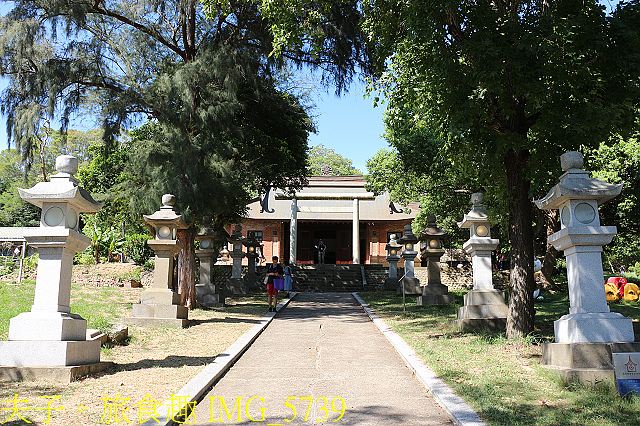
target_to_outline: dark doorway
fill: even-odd
[[[351,233],[350,229],[351,223],[325,223],[321,222],[307,223],[302,223],[298,222],[298,229],[297,260],[300,263],[318,263],[318,257],[317,246],[321,238],[326,246],[325,257],[325,264],[348,263],[352,262],[351,245]]]

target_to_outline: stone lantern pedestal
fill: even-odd
[[[198,303],[202,305],[214,307],[220,307],[224,306],[224,296],[222,286],[213,283],[213,266],[215,265],[219,251],[218,246],[220,239],[214,230],[207,226],[205,226],[200,229],[195,238],[200,241],[200,249],[195,251],[200,261],[199,273],[200,277],[199,283],[196,286],[196,295]],[[205,218],[206,221],[210,222],[210,218]]]
[[[188,308],[180,305],[180,295],[172,290],[172,285],[175,255],[182,249],[182,245],[176,241],[176,230],[181,229],[186,229],[187,225],[182,221],[181,215],[177,215],[173,209],[175,202],[175,196],[166,193],[162,198],[163,205],[160,210],[149,216],[143,216],[148,228],[154,236],[154,240],[148,240],[148,245],[155,251],[155,264],[153,282],[151,286],[143,291],[141,295],[141,303],[133,305],[132,317],[125,319],[127,323],[140,326],[183,328],[189,324],[188,315]]]
[[[602,180],[589,177],[589,172],[582,170],[583,158],[579,152],[567,152],[560,157],[562,169],[565,173],[560,178],[560,182],[542,199],[536,201],[537,207],[543,209],[560,209],[561,230],[549,236],[548,240],[556,249],[565,251],[570,304],[569,313],[553,323],[556,343],[543,345],[543,363],[557,370],[567,381],[579,381],[589,383],[614,379],[613,365],[611,353],[622,352],[640,352],[640,343],[634,343],[634,333],[631,320],[620,314],[610,312],[606,300],[601,254],[603,245],[610,243],[617,231],[615,226],[601,226],[597,207],[620,193],[622,185],[611,185]]]
[[[397,238],[396,234],[391,234],[389,242],[385,247],[388,254],[386,259],[389,263],[389,276],[385,279],[384,286],[384,290],[389,290],[398,291],[399,285],[397,274],[397,264],[400,259],[400,255],[398,254],[402,248],[402,245],[397,242],[396,238]]]
[[[427,270],[428,276],[426,285],[422,287],[422,295],[417,297],[417,306],[443,305],[455,303],[454,296],[448,293],[448,287],[441,283],[441,278],[440,259],[444,253],[443,246],[443,240],[447,233],[436,226],[436,217],[433,215],[428,215],[428,226],[421,234],[419,241],[425,241],[426,247],[421,253],[422,258],[427,261]]]
[[[492,275],[491,252],[496,249],[499,243],[499,239],[492,239],[490,233],[490,223],[488,219],[488,213],[483,204],[484,198],[483,193],[473,193],[472,198],[473,207],[471,211],[465,215],[462,222],[458,223],[459,228],[470,228],[470,239],[463,245],[463,249],[472,256],[473,282],[473,289],[464,296],[464,305],[458,309],[456,324],[461,329],[472,329],[483,328],[493,330],[504,330],[506,326],[506,320],[508,312],[503,292],[493,288]]]
[[[25,231],[24,236],[29,245],[37,250],[39,257],[34,301],[30,312],[21,313],[10,320],[8,341],[0,342],[0,375],[15,380],[46,378],[68,382],[80,376],[103,369],[113,363],[100,363],[100,340],[86,340],[87,321],[77,314],[70,313],[70,298],[73,258],[76,252],[83,251],[92,240],[78,232],[78,213],[96,213],[103,205],[94,201],[90,194],[81,188],[73,175],[77,172],[78,159],[67,155],[56,158],[56,169],[58,173],[52,176],[50,182],[42,182],[29,189],[18,189],[22,199],[42,208],[40,228]]]
[[[406,225],[404,228],[404,233],[399,242],[403,245],[404,249],[401,254],[401,256],[404,260],[405,274],[401,281],[399,288],[398,286],[397,294],[403,294],[403,287],[405,295],[413,295],[418,296],[422,295],[422,291],[419,279],[415,277],[414,260],[418,253],[418,252],[415,248],[415,244],[418,243],[418,239],[412,232],[411,225]]]
[[[233,247],[229,254],[233,261],[232,268],[232,276],[227,283],[227,288],[231,294],[248,294],[248,289],[246,283],[242,277],[242,259],[246,256],[242,249],[245,239],[242,234],[242,226],[237,224],[229,239]]]

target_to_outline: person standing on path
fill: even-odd
[[[274,285],[274,278],[282,278],[283,272],[283,268],[278,263],[278,256],[272,256],[272,264],[268,266],[267,271],[267,290],[268,296],[269,312],[276,312],[278,290],[275,290]],[[273,302],[273,308],[272,305],[272,300]]]
[[[318,249],[318,256],[319,264],[324,264],[325,262],[325,255],[326,247],[322,239],[320,239],[317,247]]]
[[[287,293],[287,297],[289,297],[292,290],[292,270],[290,264],[288,260],[285,260],[284,265],[285,265],[284,270],[284,289]]]

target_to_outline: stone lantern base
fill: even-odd
[[[386,291],[397,291],[399,290],[401,294],[401,290],[402,291],[397,277],[393,278],[386,278],[384,282],[384,287],[382,288]]]
[[[132,317],[123,319],[124,323],[140,326],[179,328],[183,328],[188,326],[190,322],[188,319],[188,308],[180,305],[180,295],[170,290],[160,290],[151,288],[142,292],[141,299],[141,303],[132,305]]]
[[[634,342],[634,337],[633,324],[632,320],[618,313],[608,312],[592,313],[570,314],[562,316],[559,320],[554,321],[555,340],[559,343],[587,343],[610,342]]]
[[[213,307],[223,307],[225,299],[223,292],[223,286],[214,284],[196,284],[196,295],[198,303],[202,305]]]
[[[24,312],[11,319],[9,333],[9,340],[0,342],[0,380],[16,381],[45,379],[67,383],[79,377],[107,369],[113,362],[100,362],[101,341],[97,340],[86,340],[86,320],[82,319],[79,315],[59,312]]]
[[[404,287],[404,295],[422,295],[422,290],[420,284],[419,278],[413,278],[405,277],[400,281],[396,291],[398,295],[403,295],[403,285]]]
[[[422,294],[417,297],[417,306],[423,306],[446,305],[455,303],[454,295],[448,293],[448,286],[441,284],[430,284],[425,286],[421,287],[421,292]]]
[[[508,312],[508,308],[505,302],[503,291],[492,289],[480,289],[473,290],[464,295],[464,306],[458,308],[457,319],[453,323],[462,330],[477,329],[486,329],[496,331],[503,331],[506,327],[506,320]]]
[[[603,382],[607,382],[611,385],[615,385],[615,377],[612,353],[627,353],[640,352],[640,342],[626,342],[624,343],[548,343],[542,345],[542,352],[543,364],[547,368],[554,370],[565,383],[578,382],[587,385],[596,385]]]

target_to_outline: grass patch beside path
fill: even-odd
[[[417,307],[413,298],[407,299],[407,313],[402,313],[402,296],[379,292],[358,293],[380,317],[390,326],[421,356],[425,363],[477,411],[483,420],[492,425],[640,425],[640,397],[620,398],[613,389],[605,387],[594,389],[581,386],[563,386],[553,373],[542,367],[540,342],[553,341],[553,321],[568,312],[568,301],[566,295],[545,295],[545,301],[536,303],[537,312],[535,337],[514,341],[506,340],[501,333],[461,333],[449,324],[456,316],[458,305],[431,307]],[[636,321],[640,316],[638,305],[622,304],[611,304],[611,311],[619,311]],[[458,302],[462,301],[462,292],[453,292]]]
[[[88,377],[67,385],[47,381],[25,382],[0,382],[0,407],[11,407],[16,394],[18,401],[29,401],[18,406],[46,407],[52,396],[60,396],[51,403],[51,407],[65,408],[51,410],[51,425],[96,425],[108,423],[110,407],[112,415],[110,423],[117,423],[114,416],[117,409],[119,424],[129,424],[122,418],[123,413],[131,424],[137,424],[139,406],[134,405],[146,398],[162,402],[178,390],[259,321],[267,311],[266,296],[260,295],[226,299],[228,306],[223,308],[197,309],[188,312],[193,325],[185,329],[176,329],[129,327],[129,341],[124,345],[102,350],[101,361],[114,361],[115,366],[100,375]],[[89,320],[89,328],[102,328],[118,323],[120,319],[131,315],[131,304],[139,302],[142,289],[72,284],[72,310]],[[35,283],[29,282],[16,286],[0,282],[0,331],[2,340],[6,340],[10,318],[31,308]],[[21,416],[35,425],[45,425],[47,411],[32,408],[18,411]],[[13,411],[2,409],[0,413],[0,423],[7,421]],[[16,416],[6,424],[25,424]],[[121,410],[126,407],[131,408],[125,413]]]

